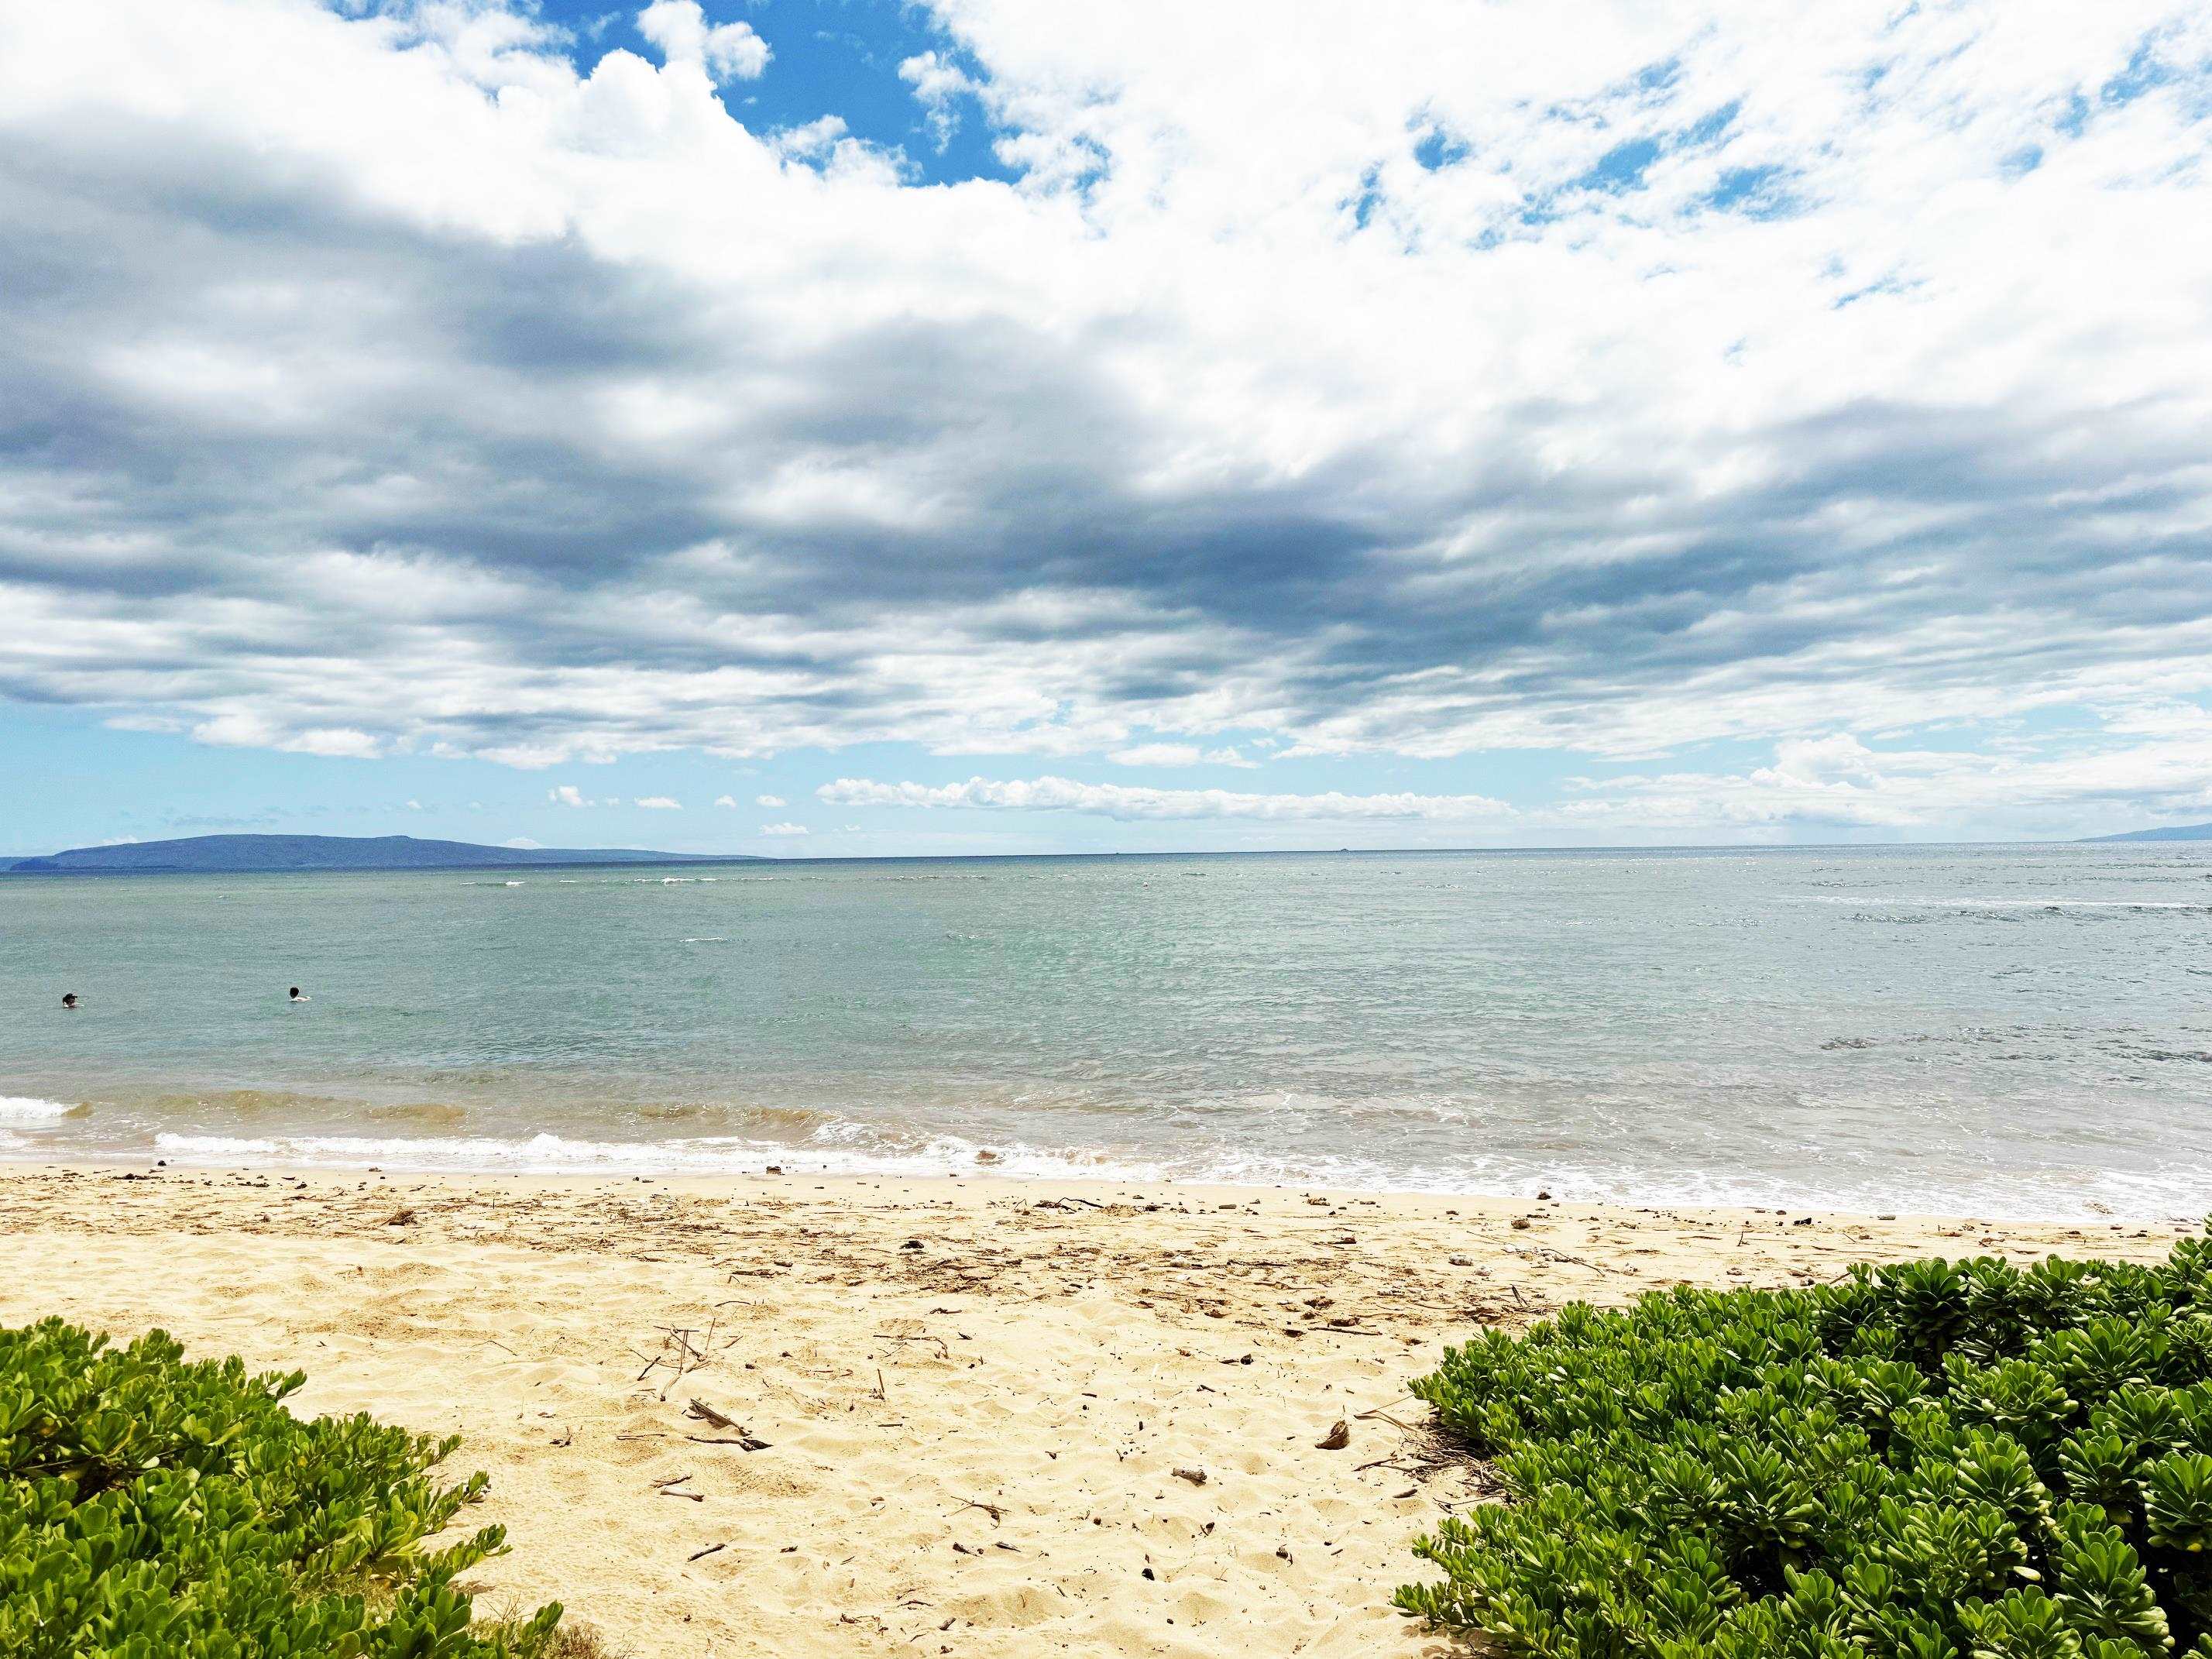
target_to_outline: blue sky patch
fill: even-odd
[[[902,63],[933,52],[975,77],[978,68],[925,8],[871,0],[701,0],[708,24],[744,21],[768,43],[772,54],[765,72],[757,79],[731,82],[721,88],[722,101],[746,127],[761,133],[805,126],[828,115],[841,118],[851,137],[907,154],[919,184],[945,184],[978,178],[1010,181],[1019,176],[994,153],[992,129],[981,100],[971,93],[955,95],[949,128],[933,129],[926,108],[898,72]],[[571,34],[570,57],[586,71],[606,51],[619,47],[656,58],[654,49],[636,33],[634,9],[611,11],[597,0],[544,0],[539,15]]]

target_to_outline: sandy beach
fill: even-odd
[[[616,1654],[650,1656],[1417,1654],[1445,1650],[1387,1608],[1391,1588],[1414,1574],[1410,1538],[1481,1494],[1462,1464],[1437,1465],[1405,1382],[1480,1323],[1516,1328],[1571,1298],[1614,1302],[1674,1282],[1771,1285],[1826,1279],[1851,1261],[1983,1253],[2155,1257],[2191,1224],[2045,1225],[1267,1190],[768,1176],[698,1182],[16,1167],[0,1172],[0,1322],[58,1314],[122,1338],[159,1325],[202,1355],[307,1371],[302,1409],[354,1412],[466,1438],[453,1467],[491,1474],[484,1518],[506,1524],[514,1551],[477,1573],[490,1610],[558,1598]]]

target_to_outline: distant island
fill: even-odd
[[[498,847],[397,836],[374,837],[245,834],[209,836],[70,849],[48,856],[18,860],[0,867],[0,874],[127,874],[185,872],[245,873],[295,872],[466,869],[766,861],[757,855],[687,854],[636,849]]]
[[[2160,842],[2212,841],[2212,823],[2170,827],[2087,838],[2091,842]]]

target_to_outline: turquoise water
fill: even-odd
[[[2212,848],[2187,846],[920,860],[609,871],[0,879],[0,1157],[157,1156],[174,1160],[556,1170],[860,1170],[1099,1175],[1980,1212],[2174,1215],[2212,1209]]]

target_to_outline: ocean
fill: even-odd
[[[785,862],[700,868],[0,879],[0,1158],[565,1173],[858,1172],[1095,1176],[2028,1217],[2196,1215],[2212,1208],[2212,846],[2102,846],[1289,854]]]

